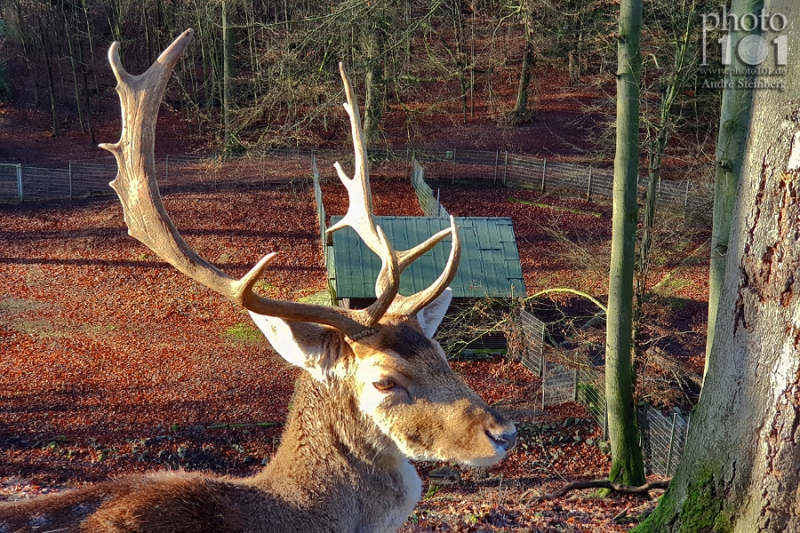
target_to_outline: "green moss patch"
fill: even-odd
[[[250,343],[261,342],[264,338],[262,332],[251,325],[244,323],[238,323],[225,329],[224,337],[231,342]]]
[[[326,290],[303,297],[300,298],[296,301],[303,303],[319,305],[324,305],[331,306],[331,298],[330,293]]]

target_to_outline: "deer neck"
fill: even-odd
[[[358,523],[353,531],[395,531],[411,513],[421,494],[421,481],[416,472],[392,441],[368,418],[359,410],[355,399],[345,383],[322,384],[304,373],[297,385],[291,414],[276,455],[253,481],[264,490],[283,500],[305,508],[314,507],[322,516],[334,512],[341,516],[343,500],[352,506],[351,517]]]

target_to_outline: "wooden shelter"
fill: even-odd
[[[458,273],[450,286],[453,292],[451,308],[455,311],[471,306],[475,299],[524,297],[526,292],[511,218],[457,217],[456,222],[459,228],[462,250]],[[327,240],[326,259],[331,292],[338,305],[350,308],[363,308],[375,301],[375,281],[381,266],[378,257],[372,253],[349,227],[335,233]],[[449,226],[449,220],[441,217],[389,217],[375,217],[376,224],[380,225],[395,249],[408,249]],[[447,237],[430,251],[409,266],[401,275],[400,294],[412,294],[428,286],[438,277],[447,261],[451,239]],[[505,349],[505,339],[499,334],[486,336],[471,349]],[[330,224],[335,224],[341,217],[333,216]]]

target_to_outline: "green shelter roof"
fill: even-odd
[[[526,296],[517,246],[510,218],[456,217],[456,222],[462,244],[462,252],[457,274],[451,285],[454,298],[470,298]],[[333,234],[333,245],[328,254],[328,269],[330,281],[336,292],[337,298],[375,298],[374,286],[381,264],[377,256],[370,251],[351,228],[347,227]],[[375,217],[375,223],[381,227],[395,249],[406,250],[422,242],[432,235],[449,226],[449,219],[432,217]],[[432,284],[442,271],[449,257],[451,238],[447,237],[413,263],[401,275],[400,293],[406,295],[413,294]],[[331,225],[339,221],[342,216],[332,216]]]

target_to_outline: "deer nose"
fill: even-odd
[[[505,451],[510,451],[515,446],[518,434],[515,428],[511,432],[499,434],[495,434],[488,431],[486,433],[490,440],[498,447]]]

